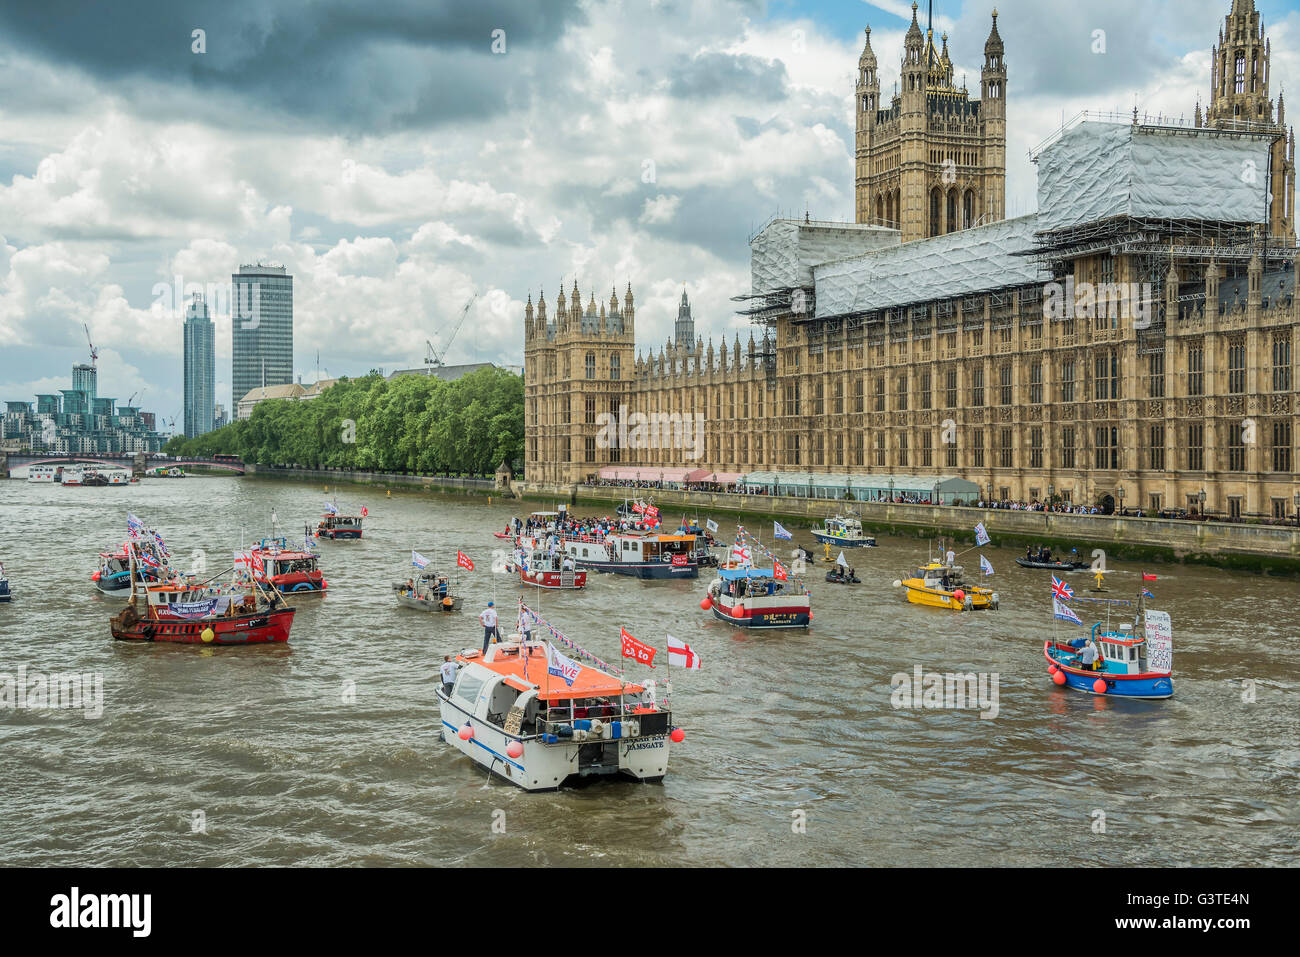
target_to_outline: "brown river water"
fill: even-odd
[[[744,633],[713,619],[698,607],[709,580],[652,583],[594,573],[586,592],[543,594],[541,613],[597,656],[617,661],[619,625],[662,650],[667,631],[702,655],[704,670],[671,674],[674,720],[687,730],[662,785],[604,780],[554,793],[528,794],[486,773],[440,741],[434,692],[441,655],[481,641],[477,612],[494,597],[505,621],[522,591],[513,579],[492,573],[493,531],[538,505],[344,487],[340,509],[370,508],[362,542],[320,544],[328,596],[301,599],[288,646],[224,648],[115,643],[107,626],[120,601],[99,595],[89,580],[98,550],[123,540],[128,510],[160,530],[182,569],[201,548],[215,574],[241,542],[269,533],[271,511],[291,537],[319,518],[323,485],[190,476],[117,488],[75,488],[0,481],[0,554],[16,597],[0,609],[0,673],[101,673],[104,713],[0,708],[0,862],[11,865],[1004,865],[1294,865],[1300,812],[1300,644],[1295,619],[1300,582],[1199,567],[1157,566],[1153,606],[1173,614],[1175,698],[1162,702],[1103,699],[1055,687],[1047,676],[1041,641],[1052,633],[1048,572],[1018,569],[1015,550],[986,547],[1002,610],[964,615],[907,605],[891,583],[927,556],[925,540],[881,538],[879,548],[851,553],[862,585],[827,585],[822,565],[809,574],[815,618],[810,631]],[[890,678],[922,671],[997,674],[997,711],[894,708]],[[458,546],[478,563],[460,575],[463,611],[433,616],[396,607],[389,582],[408,575],[412,547],[447,568]],[[1112,563],[1108,584],[1117,598],[1134,596],[1143,567]],[[1071,583],[1086,596],[1090,576],[1075,572]]]

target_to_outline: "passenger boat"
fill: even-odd
[[[7,603],[11,601],[11,595],[10,586],[4,568],[3,563],[0,563],[0,603]]]
[[[611,533],[602,539],[592,536],[564,537],[561,542],[564,549],[579,565],[599,571],[625,575],[645,579],[697,578],[699,565],[695,555],[696,536],[689,534],[665,534],[644,531]]]
[[[984,587],[965,585],[963,566],[954,564],[932,561],[916,569],[912,577],[893,583],[905,588],[907,601],[911,603],[962,611],[994,609],[998,608],[998,594],[992,590]]]
[[[285,537],[263,539],[250,550],[249,571],[260,584],[273,588],[280,593],[323,593],[328,589],[328,584],[319,568],[319,557],[311,552],[292,548]]]
[[[810,596],[795,583],[775,578],[775,569],[728,564],[719,568],[719,577],[712,582],[701,606],[706,610],[711,610],[715,618],[739,627],[755,629],[788,628],[807,628],[812,620]]]
[[[405,582],[394,582],[392,586],[399,605],[421,611],[436,611],[451,612],[460,607],[461,597],[451,593],[451,586],[447,576],[430,570],[424,570],[420,575]]]
[[[1167,613],[1146,610],[1140,593],[1138,613],[1133,624],[1121,624],[1116,631],[1100,622],[1093,624],[1089,638],[1066,642],[1047,640],[1043,645],[1049,673],[1056,684],[1101,696],[1160,699],[1173,696],[1172,669],[1172,627]],[[1090,643],[1098,653],[1092,667],[1083,665],[1080,652]],[[1140,635],[1133,630],[1138,623],[1144,624],[1144,634]]]
[[[88,469],[83,472],[81,484],[87,487],[107,487],[109,484],[109,477],[96,469]]]
[[[57,483],[58,479],[59,467],[51,465],[30,465],[28,469],[27,481],[30,483],[49,484]]]
[[[83,485],[84,467],[79,465],[69,465],[62,467],[59,471],[59,481],[61,485],[68,486],[78,486]]]
[[[640,684],[589,664],[555,656],[549,642],[533,640],[517,632],[490,646],[486,654],[471,648],[455,657],[460,668],[450,695],[438,688],[442,739],[488,771],[528,791],[556,790],[572,779],[603,776],[623,776],[646,782],[660,781],[666,774],[671,743],[682,741],[685,732],[674,727],[667,699],[658,699],[653,681]],[[549,631],[552,627],[524,606],[522,610]]]
[[[518,574],[522,584],[549,589],[583,589],[587,583],[587,570],[573,568],[575,560],[571,556],[558,552],[553,556],[534,539],[521,538],[521,545],[508,562],[506,571]]]
[[[295,609],[283,604],[279,594],[267,593],[255,580],[244,586],[197,586],[191,583],[174,580],[141,586],[133,585],[130,600],[110,622],[111,635],[118,640],[180,643],[229,644],[279,643],[288,640]]]
[[[863,532],[860,519],[853,516],[838,515],[826,519],[822,527],[813,527],[811,533],[818,543],[848,547],[877,547],[875,538]]]
[[[317,537],[333,540],[343,540],[360,539],[362,535],[362,515],[341,515],[334,513],[325,513],[318,524],[317,531]]]

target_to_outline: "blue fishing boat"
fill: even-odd
[[[1170,698],[1173,694],[1172,671],[1172,629],[1168,613],[1145,610],[1142,596],[1138,596],[1138,613],[1133,624],[1120,624],[1116,630],[1099,621],[1093,625],[1089,637],[1065,641],[1045,640],[1044,652],[1051,678],[1057,685],[1101,696],[1156,699]],[[1134,630],[1139,623],[1144,624],[1144,632],[1140,634]]]

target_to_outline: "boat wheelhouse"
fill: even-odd
[[[556,511],[537,511],[530,514],[525,523],[525,527],[530,527],[535,531],[555,531],[563,517],[563,513]]]
[[[360,539],[362,535],[362,516],[358,515],[325,514],[318,524],[317,533],[318,537],[333,540],[341,540]]]
[[[647,531],[611,533],[602,539],[591,536],[567,537],[562,540],[563,549],[580,565],[591,569],[645,579],[697,578],[699,566],[696,557],[696,536],[692,534],[661,534]]]
[[[528,791],[556,790],[572,779],[621,776],[645,782],[660,781],[667,772],[671,740],[683,737],[674,727],[667,700],[657,700],[653,682],[639,684],[587,664],[570,663],[570,681],[548,671],[548,644],[512,634],[505,641],[491,645],[485,655],[473,648],[456,657],[460,669],[450,695],[438,689],[442,739],[492,773]]]
[[[912,577],[903,580],[900,584],[905,589],[907,601],[911,603],[960,611],[995,609],[999,606],[997,593],[989,588],[966,585],[963,566],[938,562],[930,562],[916,569]]]
[[[252,576],[260,583],[273,588],[280,593],[324,593],[329,586],[319,568],[319,556],[307,551],[294,549],[289,546],[286,538],[265,538],[250,550],[258,560],[251,563]]]
[[[405,582],[394,582],[392,587],[399,605],[421,611],[436,611],[451,612],[460,607],[461,597],[451,593],[451,585],[447,576],[426,568],[420,575]]]
[[[28,469],[27,481],[30,483],[49,484],[57,483],[58,479],[59,467],[54,465],[30,465]]]
[[[714,617],[738,627],[756,629],[807,628],[812,620],[810,595],[796,583],[775,578],[775,569],[728,564],[719,569],[719,577],[713,581],[702,606],[713,613]]]
[[[570,555],[557,551],[554,555],[546,548],[540,546],[537,539],[521,538],[521,544],[508,563],[507,570],[517,573],[522,584],[543,588],[575,590],[585,588],[587,581],[587,570],[575,568],[576,559]]]
[[[818,543],[848,547],[876,547],[875,537],[864,533],[860,519],[853,516],[836,515],[825,520],[822,526],[812,528],[811,533]]]
[[[113,594],[129,591],[131,587],[131,560],[125,545],[114,552],[101,552],[98,557],[98,568],[91,578],[102,593]],[[157,555],[156,547],[152,547],[152,559],[157,562],[157,569],[148,565],[137,563],[135,573],[136,581],[142,583],[151,583],[159,581],[161,577],[159,571],[165,564]],[[142,543],[141,548],[151,548],[150,543]]]

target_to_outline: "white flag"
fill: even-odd
[[[994,569],[991,563],[981,554],[980,557],[980,565],[985,576],[994,574]]]
[[[706,528],[709,533],[716,533],[719,529],[718,523],[711,519],[706,519]]]
[[[982,522],[975,526],[976,546],[983,546],[990,543],[990,538]]]
[[[837,558],[836,564],[841,566],[848,567],[842,550]]]
[[[669,634],[667,638],[668,654],[668,662],[670,666],[680,666],[690,670],[699,670],[701,666],[701,660],[686,643],[679,641]]]
[[[774,521],[774,536],[776,539],[787,540],[791,540],[793,535],[779,523]]]
[[[548,673],[563,678],[568,686],[572,686],[581,669],[579,664],[558,652],[554,647],[548,644]]]
[[[416,551],[412,550],[412,566],[422,569],[425,568],[429,564],[429,560]]]

